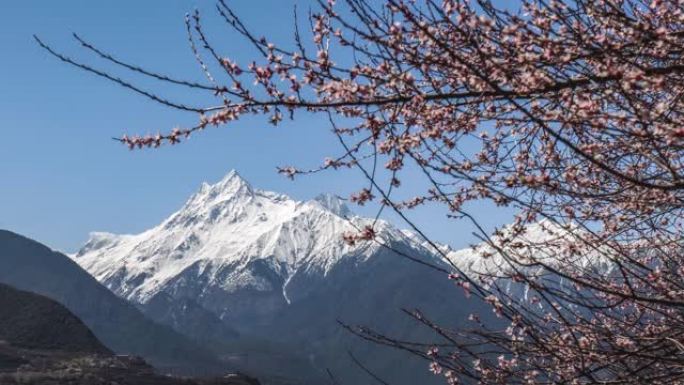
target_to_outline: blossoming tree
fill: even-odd
[[[371,182],[351,198],[360,205],[373,199],[408,220],[406,212],[427,203],[439,204],[451,218],[479,222],[463,208],[467,202],[488,201],[518,209],[514,223],[492,235],[480,229],[484,245],[476,251],[495,268],[466,273],[454,266],[447,276],[470,294],[487,302],[506,326],[488,325],[474,313],[471,328],[457,330],[430,322],[429,316],[416,311],[409,314],[438,334],[444,343],[430,347],[393,339],[364,328],[349,328],[367,339],[408,351],[429,360],[431,370],[450,383],[507,384],[684,384],[684,232],[684,2],[680,0],[528,0],[510,9],[490,0],[369,0],[319,1],[318,12],[310,15],[310,38],[303,36],[296,19],[292,45],[283,48],[251,31],[223,0],[216,5],[225,22],[255,47],[256,57],[252,63],[239,63],[217,50],[203,30],[199,12],[186,18],[191,47],[207,79],[206,83],[183,81],[127,63],[75,36],[85,49],[125,69],[168,83],[212,93],[218,101],[213,106],[193,106],[166,98],[59,53],[38,39],[39,44],[62,60],[106,78],[169,107],[199,114],[197,125],[151,136],[126,136],[116,139],[133,149],[174,144],[209,127],[227,125],[247,115],[264,115],[273,125],[304,112],[324,115],[345,150],[310,171],[285,166],[279,170],[288,176],[347,167],[358,167]],[[409,199],[397,199],[407,167],[419,168],[425,178],[408,182],[424,187],[424,193]],[[349,242],[378,241],[372,226],[346,236]],[[527,238],[530,226],[541,228],[545,237]],[[444,251],[413,226],[438,253]],[[514,295],[511,287],[524,288],[524,295]]]

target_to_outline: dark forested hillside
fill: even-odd
[[[147,385],[259,385],[257,380],[241,375],[228,375],[221,378],[195,380],[160,375],[142,359],[132,356],[116,356],[100,342],[81,320],[59,303],[51,299],[34,293],[18,290],[8,285],[0,284],[0,385],[101,385],[124,384]]]
[[[18,347],[25,348],[47,350],[58,350],[74,352],[106,354],[111,353],[80,320],[60,304],[46,297],[29,292],[18,290],[0,283],[0,340]]]
[[[215,359],[214,355],[168,327],[160,325],[148,319],[133,306],[116,296],[63,254],[56,252],[37,242],[8,231],[0,230],[0,281],[20,289],[42,294],[59,302],[81,319],[106,346],[117,353],[138,355],[143,357],[161,370],[190,374],[215,374],[223,372],[227,369]]]

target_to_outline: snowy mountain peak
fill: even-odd
[[[142,303],[182,280],[198,280],[202,275],[203,285],[217,286],[228,292],[248,287],[256,291],[286,288],[290,278],[300,270],[317,271],[324,275],[344,259],[364,260],[371,257],[380,246],[375,243],[349,245],[343,241],[343,234],[363,227],[373,221],[353,215],[340,198],[329,194],[323,194],[310,201],[300,202],[281,194],[255,189],[235,171],[231,171],[216,184],[204,184],[181,208],[157,226],[137,235],[118,235],[106,233],[93,233],[90,239],[74,257],[75,261],[119,295]],[[377,233],[391,241],[411,243],[401,232],[385,222],[379,220],[376,225]]]
[[[359,217],[352,213],[341,198],[330,194],[322,194],[312,200],[301,202],[281,194],[255,189],[236,172],[232,171],[216,184],[204,184],[182,207],[157,226],[137,235],[119,235],[108,233],[92,233],[90,238],[73,259],[118,295],[143,304],[161,291],[178,297],[177,291],[193,290],[191,297],[217,290],[223,293],[233,293],[244,290],[279,293],[288,305],[293,301],[291,280],[297,275],[312,274],[324,278],[344,261],[353,265],[371,260],[383,246],[375,242],[362,242],[351,246],[342,239],[345,233],[354,232],[372,223],[383,244],[401,245],[438,263],[449,261],[467,274],[489,273],[506,267],[502,258],[488,257],[487,246],[483,245],[477,249],[451,250],[448,246],[436,245],[437,249],[412,231],[400,230],[385,221]],[[541,223],[530,228],[519,240],[531,244],[560,235],[549,234],[553,227]]]
[[[234,169],[228,172],[215,186],[228,189],[238,187],[251,187],[247,181]]]
[[[246,180],[241,177],[237,171],[231,170],[225,177],[215,184],[211,185],[204,182],[200,189],[190,201],[201,199],[208,203],[212,201],[220,201],[236,197],[248,197],[253,195],[254,191],[251,185]]]
[[[348,217],[354,214],[352,212],[345,203],[343,199],[336,195],[331,194],[327,193],[323,193],[314,198],[314,201],[319,203],[325,208],[338,215],[342,217]]]

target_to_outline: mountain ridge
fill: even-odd
[[[181,333],[198,338],[226,335],[224,328],[236,331],[238,336],[228,341],[225,355],[234,358],[235,354],[252,357],[236,363],[240,369],[269,383],[268,378],[288,378],[284,383],[313,384],[328,382],[327,371],[331,370],[342,383],[368,382],[366,373],[350,362],[347,351],[352,350],[356,356],[381,371],[388,381],[401,385],[412,383],[433,384],[441,381],[425,370],[424,362],[361,340],[340,327],[338,321],[375,327],[403,339],[435,338],[400,310],[419,307],[442,322],[466,323],[470,310],[482,310],[477,303],[468,304],[461,290],[442,273],[405,258],[403,254],[446,270],[450,268],[442,256],[430,251],[425,243],[385,221],[356,216],[339,197],[324,194],[308,201],[297,201],[282,194],[256,189],[233,171],[216,183],[203,183],[181,208],[154,227],[138,234],[120,235],[94,233],[84,247],[71,257],[116,294],[129,300],[153,318],[165,323]],[[342,235],[372,225],[384,245],[371,241],[347,244]],[[184,311],[184,304],[200,305],[200,311]],[[197,335],[198,321],[207,329]],[[395,360],[405,360],[401,368],[396,368]],[[197,314],[207,314],[200,322]],[[270,372],[263,376],[265,366]]]
[[[251,262],[259,261],[270,264],[281,280],[283,297],[288,302],[287,286],[292,276],[302,269],[320,269],[324,274],[344,256],[372,255],[380,246],[374,243],[368,243],[361,246],[350,246],[342,240],[341,234],[371,224],[373,220],[354,216],[342,200],[331,195],[322,195],[310,201],[296,201],[282,194],[255,189],[232,170],[220,181],[212,185],[203,183],[199,191],[191,196],[181,209],[167,217],[161,224],[139,234],[131,235],[116,235],[108,233],[93,233],[87,243],[71,258],[119,295],[130,300],[143,303],[151,298],[167,283],[187,269],[195,268],[199,270],[214,269],[217,275],[223,267],[238,265],[243,267]],[[249,274],[241,274],[238,266],[236,272],[225,279],[224,289],[231,285],[253,286],[256,290],[263,289],[272,283]],[[375,223],[379,235],[410,242],[409,238],[385,221],[380,220]]]

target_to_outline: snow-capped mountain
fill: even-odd
[[[254,189],[235,171],[231,171],[224,179],[213,185],[203,184],[179,211],[173,214],[156,227],[137,235],[118,235],[107,233],[92,233],[90,239],[73,258],[78,263],[117,294],[135,302],[144,303],[160,292],[181,284],[179,277],[191,276],[202,277],[205,287],[214,286],[228,293],[248,289],[263,292],[279,290],[285,303],[290,303],[288,284],[294,276],[304,270],[325,275],[341,260],[351,257],[363,261],[376,253],[381,246],[374,242],[352,246],[343,241],[342,235],[370,224],[372,220],[354,216],[341,199],[331,195],[322,195],[311,201],[299,202],[280,194]],[[383,221],[378,221],[375,226],[383,239],[414,243],[414,247],[423,247],[404,232],[398,230]],[[267,276],[253,270],[256,264],[266,267],[273,276]]]
[[[446,275],[403,257],[400,253],[449,270],[454,267],[474,277],[479,273],[494,275],[507,267],[507,263],[486,244],[474,249],[454,250],[444,245],[432,245],[413,232],[399,229],[386,222],[356,216],[334,195],[322,195],[311,201],[296,201],[284,195],[255,189],[233,170],[225,178],[213,185],[205,184],[181,208],[156,227],[135,235],[92,233],[89,241],[72,258],[113,292],[135,304],[151,318],[215,349],[233,364],[269,383],[292,383],[323,383],[321,374],[332,369],[340,383],[365,383],[369,379],[348,360],[346,350],[351,349],[395,385],[440,382],[417,366],[425,363],[407,360],[404,355],[370,344],[362,345],[356,337],[340,328],[337,321],[373,327],[403,340],[424,340],[435,337],[430,331],[419,327],[399,310],[418,307],[434,321],[456,327],[475,311],[483,318],[493,317],[489,307],[475,299],[466,299],[462,290],[447,279]],[[536,255],[535,243],[562,242],[567,231],[546,222],[540,222],[515,239]],[[342,236],[371,224],[385,246],[375,242],[361,242],[350,246]],[[525,295],[525,287],[507,285],[505,290]],[[399,359],[404,360],[400,368],[394,363]],[[586,256],[579,264],[593,259]]]
[[[296,201],[284,195],[255,189],[232,170],[225,178],[213,185],[205,184],[181,208],[156,227],[135,235],[93,233],[87,243],[72,258],[113,292],[137,305],[150,317],[202,342],[210,343],[227,355],[249,351],[253,357],[250,362],[261,360],[256,374],[266,366],[283,365],[282,350],[290,351],[287,369],[311,366],[320,371],[333,367],[352,383],[366,380],[346,357],[346,349],[351,346],[378,366],[387,366],[398,354],[373,345],[359,348],[359,340],[339,327],[337,320],[378,327],[406,338],[426,332],[401,313],[400,308],[420,307],[452,322],[467,316],[460,291],[444,275],[409,260],[375,242],[361,242],[352,246],[343,241],[343,234],[371,224],[375,220],[355,216],[339,198],[327,194],[310,201]],[[384,221],[376,221],[374,227],[383,243],[414,257],[447,268],[447,264],[414,234],[400,230]],[[400,385],[414,379],[393,368],[387,375]],[[273,370],[273,376],[292,378],[292,372],[279,367]],[[418,382],[430,383],[430,375]],[[281,355],[274,358],[272,351]]]

